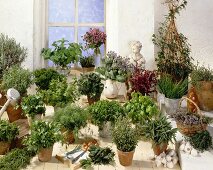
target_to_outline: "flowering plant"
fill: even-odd
[[[102,59],[102,66],[97,68],[96,71],[101,74],[107,79],[115,80],[121,82],[125,82],[127,79],[130,72],[131,67],[128,58],[124,58],[116,54],[115,52],[111,51],[110,52],[109,51],[104,59]]]
[[[132,75],[129,80],[130,82],[132,92],[139,92],[143,95],[148,95],[153,92],[155,91],[157,82],[157,72],[155,71],[144,70],[138,69],[136,68],[134,73]]]
[[[98,29],[99,28],[89,28],[91,29],[87,32],[86,33],[83,37],[83,39],[86,43],[86,46],[89,48],[94,49],[94,51],[96,55],[100,54],[100,46],[103,44],[105,44],[106,38],[106,34]]]

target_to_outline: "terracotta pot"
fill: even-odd
[[[1,96],[0,101],[0,106],[2,106],[6,103],[7,99],[4,92],[2,91],[0,91]]]
[[[51,160],[52,158],[53,147],[49,147],[51,148],[44,148],[40,149],[40,151],[38,153],[38,157],[39,161],[43,162],[47,162]]]
[[[132,163],[133,158],[134,154],[135,151],[128,152],[124,152],[119,150],[117,150],[119,161],[122,166],[130,166]]]
[[[199,83],[197,89],[196,87],[196,92],[198,97],[199,105],[200,109],[206,111],[212,111],[213,109],[213,82],[211,82],[203,81]]]
[[[87,97],[89,105],[91,105],[100,100],[100,96],[94,98],[90,98],[88,95]]]
[[[0,141],[0,155],[4,155],[5,154],[9,151],[10,147],[11,143],[10,145],[10,142],[8,142]]]
[[[69,144],[73,144],[75,141],[75,139],[73,131],[69,131],[69,130],[64,129],[62,130],[61,130],[63,135],[64,135],[65,142]]]
[[[168,144],[167,143],[163,143],[159,145],[153,144],[152,145],[153,150],[155,155],[159,156],[161,153],[166,152]]]
[[[198,105],[199,105],[198,97],[196,93],[196,91],[194,87],[191,87],[188,92],[187,97]],[[187,108],[189,112],[194,113],[197,111],[197,110],[196,106],[192,103],[193,102],[187,101]]]

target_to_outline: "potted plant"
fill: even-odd
[[[10,148],[11,142],[19,133],[18,128],[15,124],[10,123],[5,120],[0,120],[0,155],[4,155]]]
[[[14,88],[19,91],[19,92],[21,96],[25,96],[27,94],[27,90],[30,86],[32,83],[32,79],[31,72],[18,66],[16,66],[9,68],[4,74],[2,80],[2,88],[4,89],[5,93],[10,88]],[[21,107],[20,106],[16,108],[14,106],[10,105],[7,108],[7,112],[9,119],[10,122],[14,122],[16,120],[23,118],[22,111]],[[21,100],[21,99],[16,103],[20,104]]]
[[[65,141],[69,144],[71,144],[75,141],[75,137],[78,137],[78,131],[82,128],[84,128],[87,124],[87,112],[83,109],[77,106],[73,105],[68,105],[64,108],[62,108],[55,112],[54,117],[54,121],[60,124],[62,132],[63,132]]]
[[[120,104],[116,101],[101,100],[91,105],[88,109],[88,111],[91,117],[91,122],[96,125],[97,125],[99,129],[99,136],[105,138],[110,136],[111,125],[113,126],[117,118],[121,116],[125,116],[125,114],[124,110]]]
[[[154,92],[156,91],[157,77],[157,72],[155,71],[144,70],[136,68],[133,73],[130,77],[129,80],[130,82],[131,92],[139,92],[143,95],[149,95]]]
[[[132,121],[135,124],[141,121],[145,118],[151,118],[159,114],[159,112],[158,108],[153,99],[148,96],[144,96],[138,92],[133,92],[132,95],[132,99],[126,103],[125,102],[124,108],[125,106],[125,110]]]
[[[48,90],[49,88],[50,82],[53,80],[59,79],[61,82],[64,77],[64,76],[60,74],[55,70],[51,68],[44,68],[36,70],[33,73],[34,77],[34,81],[38,89],[36,90]]]
[[[105,96],[110,99],[116,98],[118,95],[118,88],[116,84],[116,81],[123,83],[126,82],[129,76],[130,68],[130,64],[129,59],[121,57],[114,52],[113,51],[109,51],[104,59],[102,59],[102,66],[99,67],[95,70],[105,78],[106,82],[105,86],[104,91]]]
[[[73,78],[71,82],[68,85],[67,80],[65,77],[62,79],[54,79],[50,82],[49,89],[47,90],[43,90],[39,91],[39,93],[42,97],[44,102],[48,105],[50,105],[56,108],[65,106],[68,103],[74,103],[77,99],[78,101],[79,96],[77,84],[77,79],[75,78]]]
[[[19,42],[18,44],[14,38],[11,38],[6,35],[1,33],[0,36],[0,47],[1,45],[0,52],[0,61],[3,61],[1,62],[0,63],[0,84],[1,86],[2,76],[3,78],[3,73],[11,67],[15,65],[16,65],[20,66],[21,64],[27,56],[27,49],[21,46]],[[0,87],[0,94],[2,94],[2,96],[0,99],[0,105],[4,105],[7,99],[6,98],[5,93]]]
[[[115,123],[115,125],[112,130],[112,141],[114,142],[117,147],[118,156],[120,164],[124,166],[130,166],[132,163],[134,152],[139,140],[139,136],[136,128],[132,126],[132,125],[129,119],[125,117],[121,118],[119,118]]]
[[[82,95],[86,95],[88,100],[88,102],[90,105],[99,100],[102,92],[104,88],[104,86],[101,81],[101,77],[97,74],[95,73],[92,73],[88,74],[81,74],[81,76],[77,83],[78,85],[78,89],[80,94]]]
[[[168,119],[160,114],[159,117],[154,118],[156,119],[149,119],[141,121],[139,125],[140,133],[143,138],[147,140],[151,140],[152,144],[152,147],[155,155],[159,156],[162,152],[166,152],[169,142],[173,142],[173,140],[175,141],[176,134],[177,130],[177,128],[172,128],[171,122],[168,121]]]
[[[27,115],[29,124],[31,127],[32,122],[35,118],[40,119],[41,119],[42,114],[44,114],[46,110],[44,103],[42,99],[39,95],[28,95],[28,96],[23,98],[21,102],[21,107],[24,113],[25,114]]]
[[[179,81],[187,78],[190,73],[191,73],[192,69],[192,62],[193,58],[191,57],[190,56],[190,45],[187,41],[187,39],[182,33],[178,33],[175,21],[176,17],[177,19],[176,15],[179,14],[182,9],[185,9],[187,2],[186,0],[180,1],[169,0],[164,4],[167,4],[169,8],[169,13],[165,16],[165,20],[162,24],[161,22],[158,30],[158,34],[154,34],[153,37],[153,42],[158,48],[157,56],[156,56],[155,60],[157,64],[158,72],[162,74],[170,74],[174,80]]]
[[[183,109],[179,108],[176,112],[175,114],[169,116],[176,121],[177,127],[180,132],[181,133],[186,136],[192,136],[198,132],[200,132],[206,130],[208,124],[212,123],[213,121],[213,119],[209,117],[203,116],[199,108],[195,102],[188,98],[184,97],[180,100],[180,104],[183,100],[187,100],[191,103],[194,104],[196,108],[196,112],[191,112],[188,110]]]
[[[99,29],[97,28],[90,28],[90,30],[86,32],[87,33],[83,36],[83,40],[84,40],[86,44],[86,48],[89,49],[89,48],[94,50],[94,53],[97,55],[101,54],[100,49],[101,45],[105,44],[106,40],[106,34]]]
[[[46,162],[50,161],[52,157],[52,154],[54,143],[61,141],[62,137],[59,127],[55,123],[51,122],[51,123],[43,121],[34,121],[31,127],[31,135],[24,139],[24,143],[28,148],[30,150],[38,152],[38,157],[39,161]]]
[[[195,87],[195,91],[198,97],[198,101],[200,109],[206,111],[212,111],[213,109],[213,102],[212,104],[213,96],[213,70],[209,68],[207,68],[203,66],[197,66],[199,65],[195,66],[190,76],[191,78],[191,82],[194,87]]]
[[[83,73],[84,72],[94,71],[95,65],[94,56],[92,55],[88,56],[84,56],[80,57],[80,63],[83,69]]]
[[[170,75],[163,75],[165,76],[161,76],[161,77],[158,81],[158,85],[157,85],[160,92],[165,95],[164,103],[165,102],[166,113],[169,114],[175,113],[176,109],[177,110],[179,103],[180,100],[182,96],[186,95],[188,90],[188,79],[182,80],[178,82],[174,82],[174,81]]]
[[[81,55],[82,57],[82,47],[80,44],[76,43],[71,43],[63,38],[61,40],[55,41],[54,41],[52,45],[55,48],[51,49],[50,48],[42,49],[41,55],[43,56],[45,60],[50,60],[58,67],[59,71],[65,70],[67,69],[69,64],[72,63],[78,62],[80,57]]]

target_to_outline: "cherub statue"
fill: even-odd
[[[143,56],[140,52],[142,48],[142,43],[139,41],[132,41],[130,44],[132,52],[128,57],[129,57],[131,65],[132,63],[133,65],[143,69],[145,69],[145,62],[146,62]]]

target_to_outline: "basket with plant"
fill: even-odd
[[[159,112],[158,108],[154,101],[151,97],[147,96],[144,96],[138,92],[133,92],[131,96],[132,96],[132,99],[126,103],[125,102],[124,108],[125,106],[125,111],[126,111],[128,115],[131,119],[134,124],[139,122],[143,120],[145,118],[150,118],[157,115]]]
[[[101,100],[88,107],[88,112],[90,115],[91,122],[99,127],[99,135],[102,137],[108,137],[110,134],[111,126],[113,126],[117,118],[121,116],[121,117],[126,115],[125,114],[124,110],[120,104],[116,101]]]
[[[172,118],[176,121],[177,127],[180,132],[181,133],[186,136],[191,136],[199,132],[206,130],[208,123],[209,125],[212,121],[212,118],[207,117],[203,115],[202,114],[199,108],[196,103],[192,101],[192,100],[185,97],[183,97],[180,101],[179,105],[179,109],[178,110],[175,114],[171,115],[171,119]],[[196,109],[196,112],[192,113],[187,110],[183,109],[180,108],[183,100],[187,100],[195,105]]]
[[[158,118],[157,116],[155,119],[149,119],[141,121],[139,125],[138,123],[138,128],[141,136],[146,140],[151,140],[152,144],[153,152],[154,150],[155,155],[159,155],[167,150],[167,145],[168,147],[169,142],[172,142],[176,140],[175,138],[176,136],[177,128],[172,128],[171,121],[170,123],[164,115],[163,117],[161,113]]]
[[[78,136],[78,133],[80,129],[85,127],[87,124],[87,117],[88,119],[87,113],[85,110],[77,106],[73,105],[68,105],[64,108],[62,108],[56,111],[54,115],[54,121],[58,123],[61,127],[61,131],[63,132],[65,141],[69,144],[73,143]]]
[[[4,155],[10,148],[11,143],[12,141],[19,133],[18,127],[14,124],[7,122],[9,121],[4,120],[0,120],[0,155]]]

